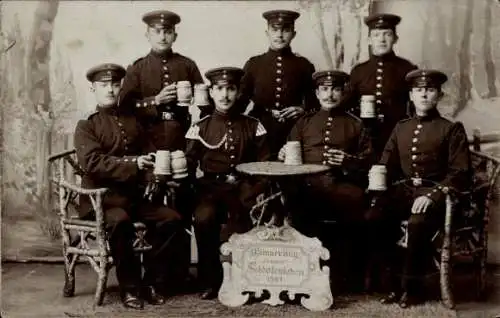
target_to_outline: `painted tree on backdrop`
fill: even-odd
[[[366,29],[363,22],[363,18],[368,15],[371,10],[373,0],[339,0],[335,1],[327,0],[298,0],[300,10],[307,14],[316,21],[316,26],[315,30],[320,39],[323,56],[327,68],[332,69],[340,69],[349,72],[354,65],[367,56],[366,40],[367,34]]]
[[[3,109],[2,120],[7,121],[2,127],[3,133],[12,135],[4,138],[3,142],[7,145],[3,160],[4,167],[15,171],[8,182],[3,183],[9,191],[13,198],[23,196],[28,204],[24,207],[30,209],[46,234],[54,238],[58,236],[57,223],[51,209],[51,197],[52,190],[49,181],[47,160],[52,149],[55,123],[55,111],[61,109],[60,105],[55,106],[51,95],[50,82],[50,52],[54,22],[59,6],[59,1],[39,1],[31,4],[36,6],[31,21],[30,32],[28,36],[22,36],[21,27],[25,28],[17,18],[14,24],[2,31],[11,39],[16,39],[16,43],[3,57],[3,70],[9,70],[6,75],[8,80],[2,82],[2,105],[6,105]],[[8,4],[2,4],[3,9]],[[10,131],[6,131],[8,125]]]

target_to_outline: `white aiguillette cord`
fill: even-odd
[[[227,139],[227,133],[225,133],[222,139],[219,143],[215,145],[211,145],[208,143],[198,134],[198,139],[205,147],[210,149],[212,150],[220,148],[226,141]]]

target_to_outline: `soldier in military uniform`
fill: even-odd
[[[314,108],[317,104],[314,94],[314,87],[311,77],[315,70],[314,65],[305,58],[293,53],[290,44],[296,34],[294,23],[299,16],[298,12],[283,10],[274,10],[263,13],[263,17],[269,22],[266,32],[269,42],[269,49],[266,53],[252,57],[247,61],[244,67],[245,74],[242,80],[241,94],[238,105],[243,112],[251,100],[254,108],[248,113],[260,120],[269,133],[272,158],[276,159],[279,150],[286,140],[291,128],[298,117],[304,113],[305,106]]]
[[[194,61],[182,55],[172,51],[172,46],[177,37],[174,26],[181,21],[180,16],[170,11],[160,10],[147,13],[142,18],[147,25],[146,36],[151,46],[151,52],[147,55],[136,60],[127,70],[127,74],[123,81],[123,86],[120,96],[120,103],[136,109],[141,121],[157,150],[185,150],[185,144],[184,135],[190,125],[190,116],[188,107],[182,107],[177,105],[176,83],[180,81],[189,81],[192,85],[203,82],[200,72]]]
[[[146,138],[152,141],[156,150],[180,150],[185,151],[186,141],[184,136],[191,124],[191,119],[188,107],[177,105],[176,83],[180,81],[188,81],[193,85],[204,82],[197,66],[193,60],[172,51],[172,46],[177,37],[175,25],[181,22],[181,18],[175,13],[163,10],[148,12],[142,18],[143,22],[147,25],[146,36],[151,46],[151,52],[138,60],[128,67],[120,97],[120,102],[124,107],[135,109],[137,115],[146,132]],[[184,226],[189,228],[193,206],[191,198],[193,194],[187,182],[181,179],[180,186],[175,189],[176,197],[176,208],[183,216]],[[190,238],[186,235],[182,248],[186,253],[181,263],[179,259],[179,266],[184,268],[186,273],[177,277],[182,280],[181,276],[189,277],[188,272],[190,261]],[[165,190],[161,186],[159,190]]]
[[[405,308],[422,300],[419,291],[420,283],[419,279],[424,273],[426,265],[430,264],[431,238],[443,224],[445,197],[449,189],[466,190],[470,185],[470,157],[467,137],[463,125],[459,122],[452,122],[440,116],[436,107],[442,96],[441,85],[447,80],[447,76],[441,72],[433,70],[416,70],[407,74],[406,79],[411,87],[409,96],[415,107],[416,116],[401,121],[396,125],[388,141],[381,157],[380,164],[386,165],[388,173],[388,183],[402,179],[410,180],[402,185],[390,187],[386,194],[386,200],[381,201],[390,223],[397,231],[401,220],[408,220],[408,237],[406,253],[402,265],[402,281],[400,286],[394,286],[394,291],[381,301],[385,303],[399,302],[400,306]],[[435,181],[436,185],[425,180]],[[393,240],[390,246],[396,246]],[[381,233],[389,232],[384,229]]]
[[[125,75],[125,68],[115,64],[104,64],[91,68],[87,73],[87,79],[91,82],[98,104],[96,112],[86,119],[78,122],[74,137],[74,142],[79,163],[86,173],[82,179],[82,186],[86,188],[106,187],[111,190],[104,195],[103,204],[106,226],[110,234],[110,243],[111,253],[114,261],[123,304],[130,308],[139,309],[143,307],[143,298],[156,305],[164,304],[164,298],[156,292],[156,288],[165,274],[166,267],[174,256],[169,248],[162,245],[169,239],[176,240],[176,233],[182,232],[179,222],[181,216],[176,211],[166,207],[145,203],[141,199],[143,188],[139,187],[148,169],[153,165],[152,158],[144,154],[151,150],[134,115],[127,113],[125,109],[118,108],[117,103],[121,80]],[[145,222],[151,235],[149,242],[154,246],[151,254],[147,256],[146,273],[141,283],[141,265],[133,250],[132,244],[135,238],[135,232],[133,221]],[[82,197],[80,201],[80,214],[83,219],[91,219],[95,217],[88,197]]]
[[[352,99],[351,112],[360,115],[359,104],[362,95],[375,95],[376,120],[372,122],[366,121],[372,140],[375,153],[378,160],[392,130],[398,121],[407,117],[408,109],[408,87],[404,79],[405,75],[417,67],[407,60],[396,55],[393,50],[393,46],[397,43],[398,38],[395,27],[401,22],[401,17],[390,14],[376,14],[368,17],[364,20],[369,29],[368,39],[370,54],[369,60],[355,66],[351,72]]]
[[[289,141],[300,141],[302,147],[303,163],[328,165],[331,169],[327,173],[319,175],[306,177],[304,184],[296,188],[297,194],[287,196],[292,214],[292,221],[295,227],[304,234],[311,236],[320,236],[322,240],[327,246],[334,241],[342,239],[346,244],[353,245],[355,237],[365,232],[359,227],[365,224],[364,213],[366,211],[364,191],[368,169],[373,162],[371,142],[362,121],[355,116],[347,112],[344,98],[349,81],[349,75],[340,71],[331,70],[314,73],[312,77],[316,84],[316,95],[321,106],[320,110],[306,115],[300,118],[291,130]],[[331,227],[324,233],[321,226],[323,220],[336,221],[342,225],[337,228],[344,233],[333,240]],[[351,264],[351,255],[341,255],[346,266],[349,262],[351,267],[360,264]],[[362,253],[360,249],[350,248],[351,252]],[[284,156],[285,151],[281,150],[280,157]],[[337,257],[335,263],[341,258]]]
[[[240,68],[224,67],[210,70],[205,74],[211,83],[209,93],[215,104],[215,109],[213,114],[202,119],[191,127],[186,135],[188,146],[186,154],[190,171],[194,174],[198,165],[203,172],[203,177],[199,180],[197,185],[199,201],[194,213],[194,224],[199,253],[198,276],[203,288],[202,299],[211,299],[216,297],[222,281],[222,268],[219,258],[221,223],[227,218],[229,232],[245,232],[251,228],[251,222],[249,212],[256,196],[264,189],[265,180],[242,180],[236,173],[235,168],[238,163],[257,161],[263,161],[269,159],[269,150],[266,137],[266,130],[257,119],[241,114],[238,110],[233,108],[236,101],[239,85],[244,71]]]

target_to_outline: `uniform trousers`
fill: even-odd
[[[434,202],[424,214],[411,214],[411,208],[415,199],[432,191],[431,187],[416,187],[405,184],[401,184],[390,189],[379,199],[375,209],[383,209],[378,214],[382,215],[378,225],[378,234],[374,252],[382,257],[389,270],[391,289],[396,291],[401,290],[408,292],[418,292],[423,276],[432,264],[432,255],[433,251],[432,238],[444,223],[445,202]],[[398,253],[399,248],[396,243],[402,236],[401,223],[405,219],[408,223],[408,237],[406,249]]]
[[[231,184],[220,181],[201,178],[198,182],[198,196],[199,200],[194,212],[194,226],[196,235],[198,250],[198,276],[201,286],[205,288],[212,288],[217,290],[222,282],[222,266],[220,260],[220,254],[219,250],[221,241],[220,236],[222,223],[227,222],[229,234],[234,233],[242,233],[250,230],[252,226],[249,211],[253,205],[255,194],[253,185],[246,181],[240,181],[234,184]]]
[[[142,285],[160,287],[164,282],[169,272],[175,268],[174,264],[179,250],[175,245],[182,234],[181,217],[176,211],[167,207],[146,202],[138,205],[123,206],[117,207],[104,206],[104,217],[109,237],[110,251],[116,267],[116,274],[121,291],[135,290]],[[136,237],[133,223],[138,221],[143,222],[147,227],[146,240],[152,245],[152,249],[144,254],[144,264],[145,272],[142,280],[141,276],[141,265],[139,257],[133,252],[133,243]],[[93,215],[89,214],[86,218],[90,219]]]
[[[363,256],[366,254],[366,240],[371,240],[367,235],[370,231],[370,224],[365,220],[366,206],[365,194],[363,188],[342,178],[335,177],[330,172],[322,175],[307,177],[303,183],[295,189],[296,195],[287,195],[288,206],[292,214],[292,225],[303,234],[312,237],[318,237],[326,248],[330,249],[331,257],[329,262],[332,284],[332,290],[337,293],[343,283],[353,284],[362,282],[366,260]],[[293,190],[287,189],[288,194]]]

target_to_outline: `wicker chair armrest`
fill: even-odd
[[[67,189],[79,193],[77,194],[90,195],[102,195],[105,193],[109,190],[108,188],[104,188],[86,189],[74,184],[70,183],[65,180],[57,181],[58,185],[59,185]]]
[[[56,160],[67,156],[75,153],[77,151],[74,149],[70,149],[72,150],[67,150],[63,152],[59,153],[49,156],[48,161],[51,162],[55,161]]]

